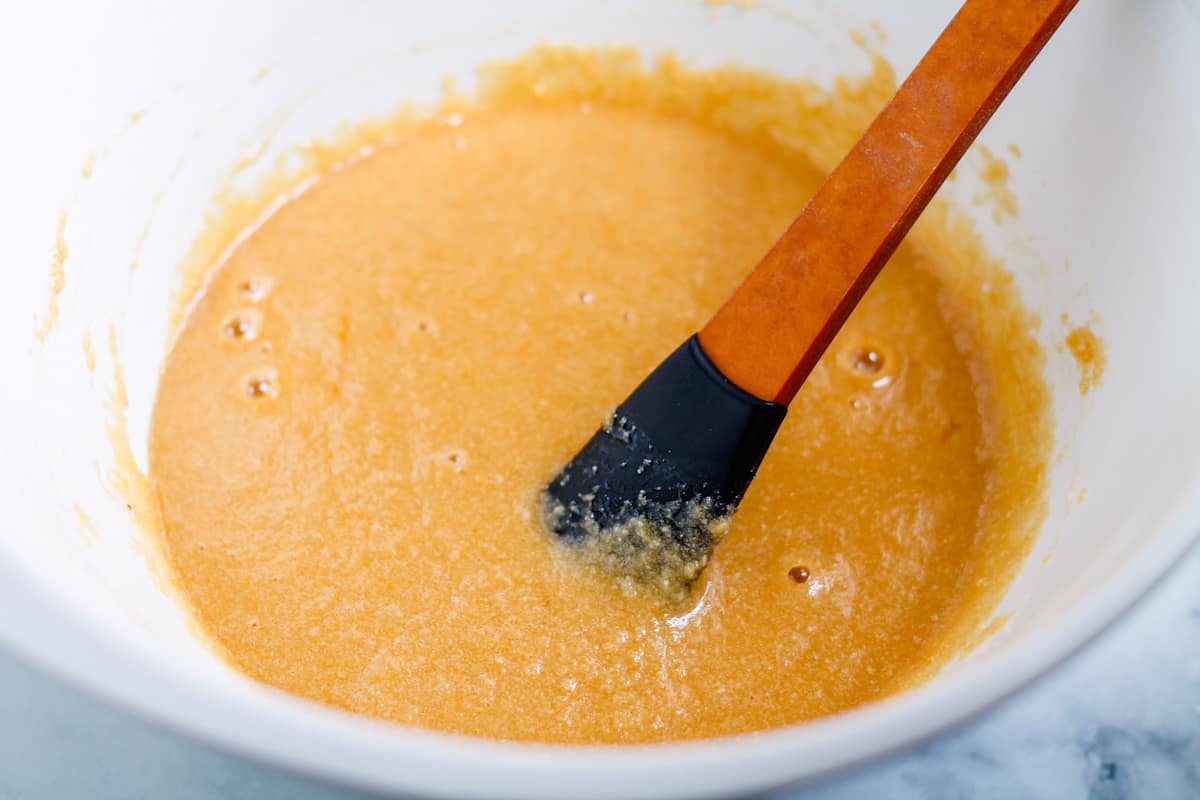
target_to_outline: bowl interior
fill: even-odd
[[[99,689],[187,727],[220,706],[226,720],[190,726],[211,738],[289,763],[383,787],[504,791],[499,769],[550,769],[543,760],[491,762],[493,748],[346,718],[252,685],[225,667],[199,643],[163,581],[152,549],[126,508],[123,464],[144,463],[148,420],[183,260],[215,199],[232,188],[249,191],[300,143],[330,134],[343,122],[390,114],[403,101],[434,102],[448,74],[469,89],[472,67],[546,41],[584,45],[634,44],[648,52],[672,51],[699,66],[733,62],[830,85],[837,75],[865,73],[869,58],[847,33],[857,30],[904,75],[955,9],[953,0],[903,5],[872,0],[834,5],[816,0],[754,4],[621,0],[600,4],[456,2],[452,4],[311,2],[290,9],[218,0],[182,6],[135,2],[80,4],[67,15],[33,3],[0,32],[0,73],[27,77],[0,85],[0,106],[17,111],[0,130],[6,289],[0,296],[0,360],[6,371],[0,490],[6,522],[0,538],[0,636]],[[999,224],[974,201],[981,187],[971,161],[944,193],[971,212],[990,247],[1011,268],[1029,306],[1038,312],[1057,424],[1048,516],[1034,550],[998,611],[1007,622],[980,647],[909,698],[845,715],[856,745],[831,752],[829,728],[805,725],[726,752],[789,757],[750,776],[706,780],[695,770],[672,785],[698,793],[802,778],[897,745],[929,728],[928,710],[965,686],[942,722],[965,714],[1090,635],[1161,572],[1195,532],[1200,434],[1197,372],[1186,362],[1200,326],[1191,306],[1200,294],[1199,97],[1191,80],[1200,73],[1200,25],[1177,0],[1143,4],[1095,0],[1079,7],[979,139],[997,155],[1015,143],[1023,155],[1008,159],[1019,217]],[[612,750],[558,763],[564,794],[628,792],[639,763]],[[1088,322],[1106,343],[1108,363],[1101,386],[1082,396],[1077,365],[1062,346],[1069,327]],[[51,263],[66,248],[55,325],[46,328]],[[468,775],[434,776],[435,760],[452,752],[480,767]],[[253,713],[290,721],[290,729],[254,728]],[[291,743],[246,743],[253,730],[274,732]],[[80,643],[95,669],[82,675]],[[681,748],[681,766],[704,748]]]

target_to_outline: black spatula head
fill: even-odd
[[[588,562],[619,579],[657,587],[670,596],[684,595],[708,560],[742,498],[786,413],[786,406],[760,400],[737,387],[719,372],[693,336],[648,376],[546,488],[542,507],[547,527],[568,545],[578,549]]]

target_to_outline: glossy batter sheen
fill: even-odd
[[[152,428],[151,459],[169,557],[203,630],[232,662],[254,678],[328,704],[400,722],[490,737],[568,742],[626,742],[701,737],[763,729],[852,708],[918,682],[975,639],[1039,522],[1047,447],[1037,348],[1006,278],[947,216],[901,249],[804,387],[738,516],[692,595],[676,607],[629,595],[566,560],[536,522],[538,491],[635,384],[712,312],[796,214],[822,178],[809,156],[854,134],[838,129],[807,150],[811,131],[837,124],[811,90],[734,72],[695,76],[672,67],[645,74],[624,55],[608,78],[599,56],[557,54],[507,71],[483,108],[398,133],[387,147],[331,172],[267,218],[221,263],[189,315],[163,371]],[[794,94],[810,112],[789,137],[779,100]],[[759,107],[746,86],[769,87]]]

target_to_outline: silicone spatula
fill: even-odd
[[[703,568],[765,455],[793,397],[871,283],[961,156],[1074,5],[1077,0],[967,0],[900,88],[774,246],[710,320],[648,376],[549,484],[543,496],[543,515],[548,528],[566,543],[600,555],[606,570],[673,591],[687,588]]]

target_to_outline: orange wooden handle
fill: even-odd
[[[865,291],[956,163],[1077,0],[968,0],[887,105],[766,256],[698,335],[704,351],[730,380],[761,399],[788,404]]]

